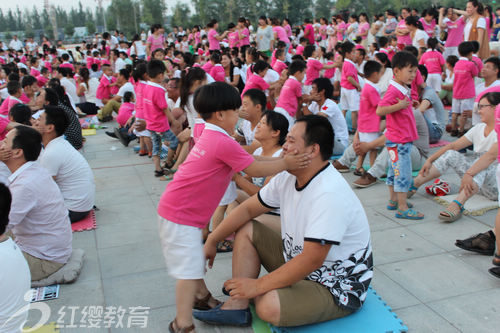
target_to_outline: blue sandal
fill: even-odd
[[[411,185],[407,193],[407,197],[408,199],[412,197],[413,195],[417,193],[418,189],[419,188],[414,186],[414,182],[412,179]]]
[[[397,210],[398,206],[398,202],[396,201],[389,200],[389,203],[386,208],[389,210],[394,211],[392,210]],[[408,202],[407,204],[408,208],[412,208],[413,206],[412,204]]]
[[[424,218],[424,215],[410,208],[409,209],[405,211],[400,211],[402,210],[398,209],[395,215],[396,218],[406,219],[413,220],[420,220]]]

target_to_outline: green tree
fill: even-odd
[[[29,16],[32,23],[33,28],[36,29],[42,29],[42,20],[35,6],[34,6],[30,16]]]
[[[328,19],[330,16],[332,8],[332,1],[330,0],[316,0],[314,6],[315,18],[319,18],[324,17]]]
[[[151,24],[157,23],[164,24],[165,20],[165,14],[167,7],[164,0],[141,0],[143,10],[142,17],[144,23]]]
[[[93,20],[88,20],[85,25],[86,29],[87,29],[87,33],[90,35],[92,35],[96,32],[96,28],[95,24]]]
[[[25,35],[26,38],[33,38],[34,36],[34,31],[32,26],[30,25],[32,24],[26,24]]]
[[[66,37],[71,37],[73,36],[75,32],[75,28],[73,24],[72,23],[68,23],[64,28],[64,33]]]
[[[171,22],[171,25],[180,26],[186,26],[190,19],[190,10],[187,4],[181,3],[177,3],[174,8],[173,10],[173,14]]]

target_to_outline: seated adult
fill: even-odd
[[[12,198],[9,190],[6,185],[0,182],[0,265],[2,268],[0,270],[0,293],[3,297],[0,297],[0,330],[3,332],[21,332],[28,315],[29,303],[25,298],[26,293],[30,291],[30,271],[27,263],[20,249],[10,237],[6,235],[6,228],[8,224]]]
[[[490,57],[484,61],[484,65],[481,70],[480,77],[485,80],[476,85],[475,88],[476,96],[478,96],[484,92],[488,89],[499,86],[500,84],[500,59],[497,57]],[[481,121],[479,116],[477,103],[475,101],[472,114],[472,125],[475,125]]]
[[[64,201],[69,212],[69,216],[71,223],[78,222],[87,216],[94,206],[95,190],[94,177],[91,169],[85,158],[66,141],[63,136],[69,122],[64,110],[58,107],[51,106],[47,106],[36,122],[35,127],[42,136],[42,141],[44,148],[40,154],[39,162],[49,173],[60,188]]]
[[[64,134],[65,138],[74,148],[78,150],[82,148],[83,144],[82,129],[75,110],[71,106],[67,97],[64,93],[64,88],[51,79],[53,88],[49,88],[41,89],[36,103],[38,109],[42,110],[46,105],[57,106],[63,109],[68,117],[69,121],[69,124]],[[37,116],[41,113],[39,112]]]
[[[0,145],[0,156],[7,151],[9,156],[4,162],[13,174],[8,178],[9,186],[12,196],[12,203],[7,230],[20,248],[29,265],[32,281],[37,281],[47,277],[57,271],[67,263],[72,251],[72,233],[67,210],[61,193],[57,185],[45,169],[36,162],[40,154],[42,143],[40,134],[35,129],[25,126],[17,126],[10,131]]]
[[[236,138],[246,151],[252,154],[260,145],[259,141],[254,139],[258,124],[260,123],[263,114],[266,109],[267,98],[264,92],[258,89],[249,89],[243,94],[242,101],[242,105],[240,111],[240,117],[242,118],[236,131]]]
[[[377,157],[373,165],[362,176],[352,183],[355,187],[361,188],[365,188],[375,184],[377,182],[377,178],[381,178],[387,171],[389,157],[387,149],[385,146],[386,140],[385,134],[370,142],[359,142],[359,138],[356,134],[352,144],[347,148],[342,157],[338,160],[333,162],[334,167],[341,172],[349,172],[351,164],[355,161],[358,155],[365,154],[372,149],[383,148]],[[418,109],[414,109],[413,112],[415,119],[419,139],[413,142],[412,149],[410,153],[412,165],[412,170],[416,170],[420,169],[428,155],[429,151],[429,131],[423,115]]]
[[[129,81],[130,76],[130,72],[126,69],[121,69],[117,77],[116,83],[120,88],[116,94],[102,107],[98,115],[99,121],[107,121],[112,120],[112,112],[118,113],[119,109],[121,105],[123,97],[126,91],[131,91],[135,97],[134,86]]]
[[[292,326],[308,324],[344,317],[362,307],[373,273],[373,264],[368,221],[361,203],[343,177],[330,165],[329,160],[333,150],[334,135],[331,125],[325,117],[310,115],[298,120],[289,133],[283,149],[285,154],[294,152],[309,153],[312,159],[308,166],[289,173],[283,172],[272,178],[266,186],[231,212],[216,230],[209,235],[204,248],[211,268],[215,256],[217,243],[237,230],[233,255],[233,278],[224,283],[224,287],[230,293],[230,297],[222,306],[206,311],[193,311],[194,318],[208,322],[238,325],[251,325],[251,315],[248,307],[250,300],[254,301],[256,312],[263,320],[279,326]],[[262,224],[251,219],[279,207],[281,212],[281,235]],[[269,273],[259,278],[261,262]]]
[[[77,94],[79,98],[76,105],[82,112],[89,115],[93,115],[97,114],[98,108],[96,104],[96,92],[99,81],[95,78],[90,78],[89,68],[83,67],[79,71],[79,76],[78,80],[79,82],[77,90]]]
[[[334,155],[342,154],[349,144],[348,136],[349,135],[346,121],[340,109],[332,99],[333,95],[333,86],[330,80],[326,78],[317,78],[312,83],[312,89],[310,94],[312,101],[309,105],[303,108],[304,115],[313,114],[319,115],[327,118],[332,126],[335,134],[335,139],[333,151]]]
[[[461,217],[464,203],[475,194],[479,193],[492,200],[496,200],[498,196],[498,189],[495,176],[496,167],[496,163],[492,163],[488,168],[476,174],[471,171],[480,156],[487,152],[491,147],[497,143],[497,135],[494,129],[495,123],[495,108],[500,102],[500,93],[486,93],[479,102],[479,113],[481,118],[481,122],[470,129],[464,136],[440,149],[426,160],[419,174],[414,180],[414,184],[410,189],[409,196],[413,195],[421,185],[438,177],[450,170],[455,171],[462,180],[462,184],[465,180],[469,185],[467,188],[461,187],[460,191],[456,199],[443,211],[439,213],[439,218],[445,221],[451,222],[455,221]],[[460,150],[470,146],[473,145],[473,155],[465,155],[458,152]]]
[[[263,115],[255,130],[255,139],[262,145],[253,152],[253,156],[272,157],[279,157],[282,152],[282,145],[285,143],[288,132],[288,121],[285,116],[274,111],[266,111]],[[251,178],[240,174],[235,174],[233,179],[239,189],[237,191],[238,195],[236,200],[237,204],[240,204],[252,196],[258,193],[259,190],[269,182],[272,177]],[[277,232],[280,232],[280,211],[277,209],[254,219],[269,227]]]
[[[426,86],[422,89],[421,96],[421,101],[418,109],[423,115],[429,131],[429,143],[432,144],[437,143],[441,138],[443,133],[444,133],[447,121],[447,113],[441,100],[435,90],[431,86]],[[418,67],[424,81],[426,81],[428,73],[426,67],[420,64]]]

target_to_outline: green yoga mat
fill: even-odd
[[[250,309],[252,314],[252,328],[254,332],[255,333],[272,333],[270,326],[265,322],[258,317],[256,313],[254,305],[250,305]]]

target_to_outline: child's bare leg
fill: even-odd
[[[150,137],[143,137],[144,139],[144,143],[149,153],[153,152],[152,151],[152,142]]]
[[[356,169],[359,169],[363,167],[363,163],[365,159],[366,155],[367,154],[361,154],[363,155],[358,155],[358,161],[357,159]]]
[[[377,150],[371,150],[369,153],[370,167],[373,166],[378,155],[377,152]]]
[[[177,311],[176,318],[176,323],[178,326],[173,328],[185,328],[191,326],[193,323],[192,314],[192,310],[194,303],[197,291],[199,290],[200,280],[177,280],[176,285],[176,307]]]
[[[144,141],[145,137],[142,136],[140,137],[139,138],[140,151],[142,152],[146,149],[145,140]]]
[[[397,196],[395,191],[394,193],[394,187],[392,186],[388,186],[390,195],[390,200],[396,202],[397,200]]]
[[[460,115],[456,113],[452,113],[452,117],[451,124],[452,130],[456,130],[457,128],[457,117]]]
[[[471,112],[470,110],[465,110],[467,111],[463,111],[463,112],[458,121],[459,121],[459,130],[460,132],[464,132],[466,122],[468,118],[466,115],[467,114]]]
[[[408,210],[407,199],[407,192],[395,192],[397,198],[398,206],[399,210],[404,211]]]
[[[176,162],[172,168],[175,170],[177,170],[182,163],[186,158],[189,152],[189,142],[185,142],[181,144],[179,144],[178,154]]]
[[[170,164],[173,159],[175,152],[175,150],[173,149],[169,149],[167,155],[167,163]]]
[[[155,171],[162,171],[162,169],[160,165],[160,156],[158,155],[154,155],[152,158],[154,163],[155,169]]]
[[[354,131],[357,129],[357,123],[358,115],[358,111],[351,111],[351,117],[352,127]]]

